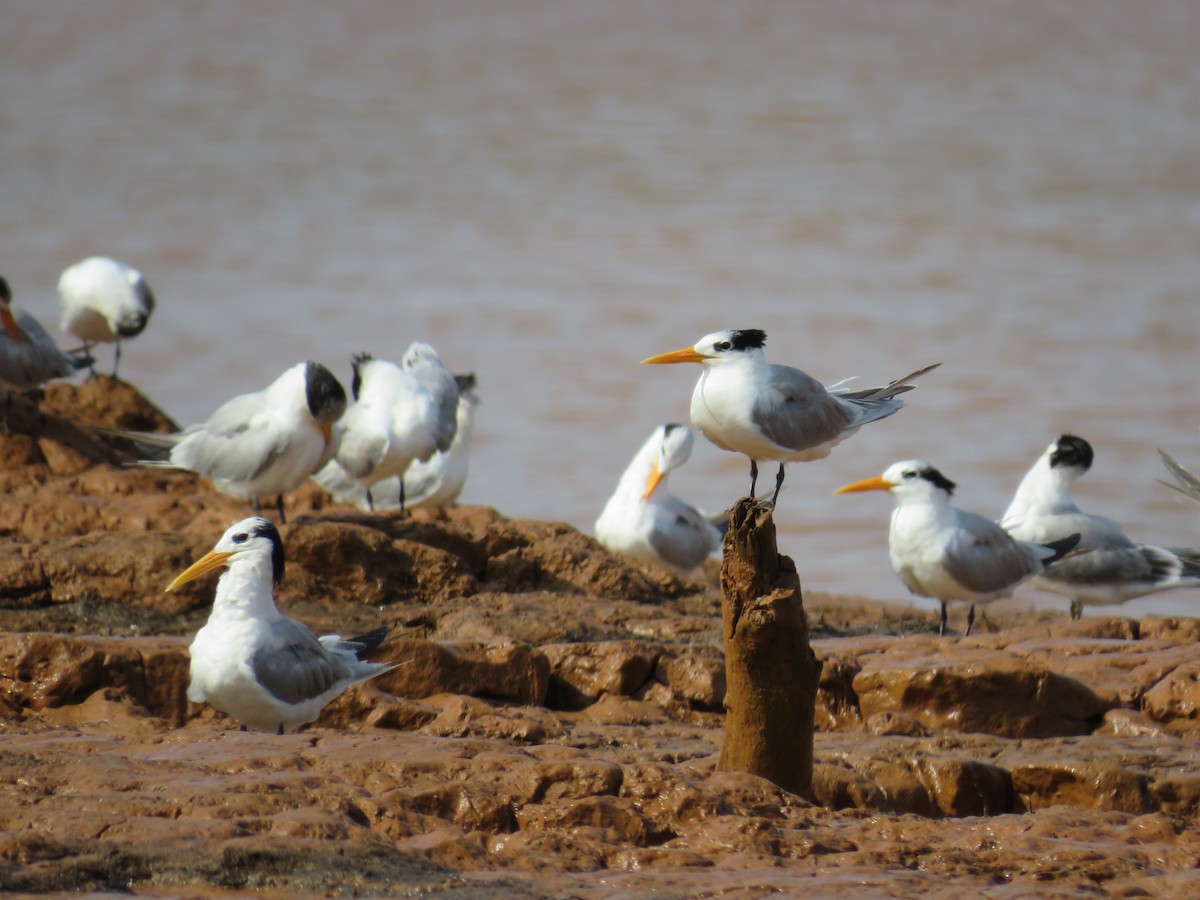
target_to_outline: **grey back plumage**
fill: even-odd
[[[752,422],[775,444],[793,450],[804,450],[834,440],[848,427],[852,427],[854,415],[850,409],[829,393],[821,383],[802,371],[787,366],[769,365],[768,370],[767,391],[762,393],[751,413]]]
[[[714,550],[714,525],[695,509],[674,497],[670,497],[662,501],[663,513],[674,516],[673,526],[669,531],[665,529],[651,529],[646,539],[655,553],[667,563],[689,570],[701,566]]]
[[[1004,592],[1041,570],[1041,566],[1024,545],[1016,541],[997,524],[979,515],[960,510],[968,539],[961,541],[951,548],[944,561],[946,572],[960,584],[972,591],[984,594]]]
[[[1162,548],[1150,545],[1133,545],[1118,547],[1101,547],[1070,555],[1047,568],[1046,577],[1063,584],[1083,589],[1090,587],[1108,587],[1114,584],[1123,585],[1126,592],[1137,592],[1140,585],[1149,590],[1156,586],[1170,586],[1180,579],[1200,579],[1200,555],[1196,550]]]
[[[330,690],[350,676],[350,670],[346,663],[330,654],[307,629],[298,623],[284,619],[279,624],[280,630],[288,633],[276,646],[261,647],[252,657],[251,664],[256,680],[273,696],[285,702],[293,704],[316,698]]]
[[[438,450],[444,452],[448,450],[457,431],[457,411],[460,388],[456,377],[443,364],[432,346],[422,342],[414,342],[407,350],[401,362],[402,367],[411,373],[430,394],[438,411],[438,424],[435,436]]]
[[[390,667],[385,664],[358,662],[382,642],[387,634],[387,627],[382,627],[356,638],[344,639],[333,636],[318,639],[301,623],[288,619],[281,619],[272,626],[274,640],[253,653],[251,664],[256,680],[273,696],[287,703],[298,704],[371,677]]]
[[[68,377],[91,360],[75,360],[59,349],[37,319],[25,310],[11,308],[11,289],[6,279],[0,276],[0,302],[10,315],[21,335],[14,337],[8,333],[8,327],[0,327],[0,381],[22,388],[37,386],[53,378]]]
[[[203,425],[190,426],[181,433],[170,455],[171,464],[196,472],[211,479],[245,483],[257,478],[289,450],[294,435],[272,427],[271,423],[256,414],[261,408],[261,395],[242,395],[232,399],[216,410]]]

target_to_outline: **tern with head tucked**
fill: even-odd
[[[799,369],[767,363],[763,350],[767,335],[759,329],[717,331],[702,338],[693,346],[643,360],[648,364],[698,362],[703,368],[692,396],[690,412],[692,422],[707,439],[723,450],[742,453],[750,459],[751,484],[750,495],[754,497],[759,461],[777,461],[779,465],[772,505],[776,502],[783,481],[785,463],[824,459],[837,444],[854,434],[863,425],[890,416],[904,406],[898,395],[913,389],[912,381],[936,367],[936,363],[882,387],[863,390],[829,389]]]
[[[86,351],[93,342],[115,343],[113,377],[117,376],[121,352],[120,340],[135,337],[143,331],[155,306],[155,297],[141,272],[128,265],[107,257],[90,257],[66,269],[61,275],[58,286],[61,302],[61,330],[83,340]]]
[[[667,483],[669,473],[689,459],[694,440],[690,430],[684,425],[672,423],[657,427],[631,461],[595,524],[595,533],[598,541],[609,550],[647,561],[662,562],[687,570],[698,566],[721,547],[724,532],[700,512],[669,493]]]
[[[238,720],[243,728],[278,732],[315,720],[324,706],[350,686],[388,671],[393,665],[366,661],[365,657],[382,643],[388,630],[384,626],[361,636],[344,640],[335,634],[317,638],[305,625],[283,616],[276,606],[275,593],[284,575],[284,547],[276,527],[266,519],[254,516],[229,527],[212,550],[179,575],[165,590],[171,591],[216,568],[228,567],[219,579],[209,620],[190,645],[190,682],[187,694],[191,702],[206,703]]]
[[[332,491],[349,478],[366,491],[368,508],[374,509],[373,486],[382,480],[401,476],[415,460],[428,460],[437,450],[448,451],[456,432],[457,384],[430,346],[415,343],[405,355],[400,365],[365,354],[354,356],[352,390],[355,400],[342,421],[340,444],[334,460],[315,476],[318,483]],[[405,498],[401,490],[400,509],[405,507]]]
[[[177,434],[122,433],[142,445],[161,449],[166,458],[141,460],[142,465],[189,470],[209,479],[220,492],[252,502],[257,513],[261,498],[275,498],[282,523],[285,519],[282,495],[300,486],[334,455],[337,443],[334,428],[347,406],[344,388],[326,367],[310,360],[291,367],[264,390],[235,397],[218,408],[203,424],[194,425]]]
[[[1070,617],[1079,619],[1084,605],[1117,604],[1133,598],[1170,589],[1200,587],[1200,548],[1167,548],[1133,542],[1115,520],[1083,512],[1072,499],[1071,488],[1075,480],[1091,468],[1095,451],[1085,439],[1064,433],[1045,450],[1024,477],[1000,523],[1015,538],[1045,543],[1075,532],[1081,535],[1077,552],[1048,568],[1036,581],[1038,588],[1071,597]]]
[[[966,636],[973,628],[975,605],[1011,595],[1014,589],[1071,551],[1081,537],[1076,533],[1054,541],[1025,542],[1017,540],[991,520],[951,505],[950,500],[956,485],[925,461],[911,460],[894,463],[881,475],[839,488],[836,493],[888,490],[897,504],[891,516],[888,540],[891,565],[904,585],[913,593],[941,601],[940,634],[945,634],[948,601],[971,603]]]
[[[77,360],[60,350],[41,325],[33,316],[24,310],[11,308],[11,289],[6,279],[0,276],[0,381],[18,388],[34,387],[56,378],[70,377],[79,368],[89,363],[85,360]]]
[[[474,390],[476,379],[474,374],[454,375],[459,390],[456,415],[457,427],[449,449],[436,451],[428,460],[413,460],[401,476],[393,476],[374,483],[369,491],[337,465],[327,465],[314,477],[339,502],[351,503],[364,511],[401,508],[401,496],[407,509],[444,507],[452,504],[463,491],[469,468],[469,457],[478,397]]]
[[[429,343],[417,341],[410,344],[401,360],[400,366],[415,378],[429,394],[437,411],[437,420],[434,436],[436,451],[444,453],[449,450],[457,431],[458,400],[460,389],[458,377],[451,373],[441,360],[435,349]]]

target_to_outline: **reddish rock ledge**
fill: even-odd
[[[0,450],[0,768],[0,893],[118,892],[149,896],[313,896],[437,892],[451,896],[590,897],[798,894],[809,896],[1200,896],[1199,621],[1192,619],[1085,618],[989,611],[994,629],[965,639],[934,637],[930,616],[850,598],[804,595],[814,649],[823,666],[817,699],[812,804],[754,776],[718,771],[725,687],[717,565],[691,579],[613,556],[566,524],[512,520],[484,507],[366,516],[307,486],[290,498],[283,608],[320,632],[393,627],[381,656],[408,664],[345,693],[309,727],[283,736],[239,732],[226,717],[186,701],[187,643],[208,614],[211,578],[166,595],[161,589],[247,509],[187,474],[126,468],[130,448],[98,428],[172,428],[170,421],[128,385],[101,378],[14,397]]]

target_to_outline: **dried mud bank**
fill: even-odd
[[[246,510],[189,475],[122,468],[123,448],[86,426],[170,428],[170,422],[128,386],[100,379],[75,387],[56,384],[0,434],[0,632],[0,892],[95,890],[169,896],[392,894],[432,890],[450,896],[754,896],[773,891],[815,895],[1200,896],[1200,652],[1200,620],[992,616],[996,629],[964,640],[934,637],[907,609],[814,595],[803,598],[822,671],[817,700],[812,804],[754,776],[719,771],[725,686],[716,566],[691,579],[619,559],[564,524],[511,520],[483,507],[376,517],[332,505],[314,488],[291,498],[282,606],[317,629],[352,631],[387,621],[396,636],[383,655],[410,663],[338,698],[312,727],[282,736],[238,732],[229,719],[186,701],[187,642],[207,614],[212,582],[164,595],[162,587]]]

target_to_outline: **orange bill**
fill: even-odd
[[[166,587],[165,591],[170,592],[178,587],[191,581],[208,572],[223,566],[232,554],[213,550],[206,554],[181,573]]]
[[[643,360],[643,364],[662,364],[692,362],[703,362],[707,357],[695,352],[696,351],[691,347],[686,348],[662,354]]]
[[[642,496],[642,500],[648,500],[665,475],[659,469],[657,461],[653,467],[644,492]]]
[[[840,487],[833,493],[838,494],[876,490],[890,490],[894,485],[886,480],[880,475]]]

